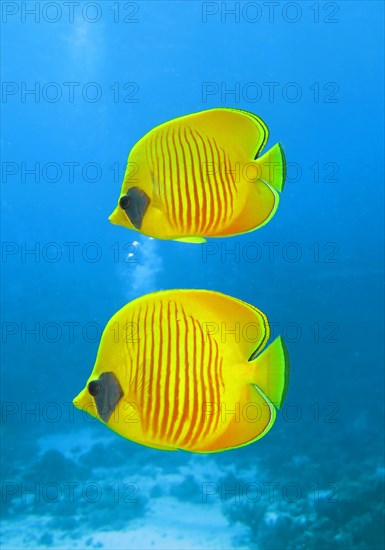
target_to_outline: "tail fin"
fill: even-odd
[[[256,159],[261,174],[260,178],[268,183],[278,191],[282,191],[285,183],[286,173],[286,164],[284,152],[282,147],[278,142],[260,158]]]
[[[253,383],[259,387],[276,407],[280,408],[284,401],[288,389],[290,365],[288,352],[282,337],[278,337],[266,350],[259,355],[256,359],[252,360],[253,368]]]

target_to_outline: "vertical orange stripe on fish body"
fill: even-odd
[[[155,351],[159,344],[156,341],[155,322],[155,304],[151,308],[150,316],[148,324],[146,328],[146,332],[148,339],[148,353],[145,355],[149,362],[149,372],[148,383],[146,389],[146,393],[147,399],[145,399],[142,411],[143,423],[145,432],[147,432],[149,428],[151,419],[151,400],[150,398],[153,385],[154,374],[156,362],[155,359]]]
[[[159,381],[158,385],[155,389],[155,396],[153,401],[153,405],[155,409],[155,413],[158,417],[157,426],[157,431],[152,432],[156,440],[161,441],[162,439],[162,433],[165,423],[167,423],[167,417],[169,409],[170,398],[169,391],[169,387],[167,381],[170,375],[168,366],[170,359],[171,347],[173,344],[173,338],[172,327],[170,324],[170,314],[171,302],[163,302],[163,312],[161,329],[163,336],[163,341],[162,358],[159,365]]]
[[[178,337],[178,345],[175,350],[176,354],[176,362],[175,360],[176,370],[175,374],[176,382],[174,395],[175,405],[173,416],[170,423],[169,436],[173,444],[177,446],[179,439],[189,414],[189,409],[191,400],[188,393],[189,387],[188,377],[192,367],[192,358],[189,343],[189,323],[182,305],[178,303],[178,316],[176,326]]]
[[[220,213],[222,207],[219,199],[220,189],[222,183],[220,179],[219,169],[212,142],[212,140],[206,138],[207,157],[211,168],[207,175],[207,185],[210,189],[213,196],[212,207],[212,214],[209,219],[209,224],[206,230],[207,235],[211,235],[213,231],[215,231],[218,221],[221,218]]]
[[[181,169],[180,162],[177,151],[176,142],[175,129],[172,128],[167,129],[168,143],[168,153],[170,157],[170,168],[171,172],[169,180],[165,184],[165,192],[171,197],[172,205],[172,209],[170,213],[173,227],[179,232],[181,224],[181,219],[179,218],[180,210],[180,196],[178,190],[179,185],[180,187]]]
[[[157,402],[157,392],[160,385],[162,365],[164,361],[164,331],[159,329],[163,322],[163,301],[154,302],[155,317],[154,332],[157,336],[155,341],[156,343],[155,347],[154,362],[152,365],[153,373],[153,377],[149,388],[148,415],[148,421],[149,431],[146,435],[150,434],[153,438],[158,432],[159,411],[156,404]]]
[[[187,180],[187,208],[189,212],[188,221],[189,219],[189,226],[192,232],[197,233],[199,232],[199,218],[198,209],[199,203],[198,199],[199,175],[198,160],[194,154],[193,145],[187,127],[182,127],[183,135],[183,142],[186,153],[186,159],[188,159],[187,163],[190,176]]]
[[[163,195],[166,206],[166,212],[172,224],[174,220],[174,213],[176,210],[175,195],[173,191],[176,183],[173,179],[173,175],[172,166],[170,167],[172,160],[169,154],[165,132],[159,132],[158,139],[157,160],[161,167],[159,171],[160,185],[162,192],[161,201]]]
[[[180,380],[179,391],[176,397],[178,398],[179,408],[178,418],[173,432],[172,441],[175,446],[178,446],[183,430],[188,424],[190,404],[191,401],[189,383],[189,373],[193,366],[194,354],[191,349],[190,342],[191,325],[184,312],[184,324],[183,328],[184,334],[183,342],[178,351],[178,356]]]
[[[138,183],[140,187],[145,187],[146,192],[151,199],[152,206],[157,209],[162,213],[162,225],[164,228],[169,224],[173,231],[177,231],[173,225],[173,211],[175,210],[174,197],[169,191],[172,187],[173,183],[171,177],[173,172],[170,167],[171,158],[167,156],[164,147],[163,138],[163,134],[159,132],[155,132],[148,137],[144,142],[143,146],[146,150],[146,158],[149,158],[148,171],[149,172],[148,179],[150,180],[147,186],[139,180]]]
[[[172,393],[172,410],[167,428],[167,433],[163,434],[167,441],[173,441],[173,433],[176,427],[176,423],[180,416],[180,401],[181,403],[180,394],[181,372],[181,364],[183,360],[183,348],[182,350],[184,335],[184,328],[182,318],[181,321],[176,323],[175,327],[176,333],[176,344],[173,348],[172,353],[172,361],[175,366],[175,369],[173,373],[174,377],[173,383],[174,389]],[[176,305],[175,303],[176,309],[178,309]]]
[[[195,318],[194,320],[197,327],[197,345],[200,351],[200,358],[198,362],[196,373],[196,379],[195,381],[197,389],[197,400],[195,412],[196,418],[196,423],[193,431],[191,435],[191,445],[194,441],[199,438],[203,430],[205,417],[204,410],[204,405],[208,400],[207,386],[204,382],[204,370],[208,367],[207,363],[208,347],[204,340],[204,336],[200,322]]]
[[[212,368],[212,365],[208,365],[207,360],[209,354],[208,349],[210,345],[205,339],[201,325],[201,324],[195,320],[199,334],[198,339],[200,350],[200,354],[199,369],[197,369],[197,378],[196,383],[199,379],[200,383],[197,386],[198,391],[196,411],[196,423],[188,441],[188,446],[192,448],[196,442],[202,435],[203,430],[205,426],[205,420],[206,416],[205,411],[208,401],[208,388],[205,381],[204,371]]]
[[[195,129],[194,133],[200,141],[203,155],[202,154],[203,168],[203,177],[200,188],[205,199],[204,199],[202,204],[206,206],[205,213],[206,222],[203,230],[204,234],[208,235],[213,226],[219,206],[217,202],[217,196],[216,189],[218,185],[217,177],[215,172],[216,168],[212,152],[207,139],[201,135],[202,134]]]
[[[231,166],[227,166],[226,161],[226,154],[225,150],[221,147],[219,147],[217,142],[215,138],[213,138],[214,147],[217,153],[218,164],[218,168],[220,176],[220,180],[222,183],[221,188],[223,200],[222,204],[221,223],[223,225],[227,224],[230,220],[229,211],[233,210],[234,206],[233,202],[234,198],[234,195],[230,186],[230,175],[228,170],[232,170]],[[235,196],[237,193],[237,189],[235,186]]]
[[[176,174],[176,184],[174,187],[173,191],[178,198],[178,206],[175,215],[175,222],[178,229],[182,235],[187,231],[186,222],[186,213],[183,207],[183,195],[185,192],[186,184],[186,180],[188,176],[187,171],[186,162],[184,155],[183,147],[181,141],[179,128],[178,125],[175,129],[175,133],[174,137],[176,146],[175,153],[178,158],[179,174]]]
[[[211,339],[208,339],[207,334],[204,335],[205,343],[205,365],[203,370],[202,383],[205,390],[202,403],[203,419],[204,425],[201,433],[198,439],[204,439],[209,434],[212,427],[211,409],[216,405],[214,405],[215,397],[213,384],[212,367],[213,348]]]
[[[189,132],[190,144],[192,152],[196,165],[195,171],[196,177],[196,185],[194,198],[196,202],[195,209],[195,219],[194,230],[197,235],[205,233],[205,228],[207,225],[207,217],[212,204],[212,199],[211,188],[210,190],[210,194],[206,194],[205,178],[206,154],[204,147],[200,139],[192,129],[188,128]]]
[[[172,196],[172,207],[171,218],[173,226],[178,231],[180,231],[180,220],[179,216],[180,208],[180,201],[177,187],[180,186],[181,170],[180,163],[178,155],[174,128],[170,128],[167,133],[169,142],[169,149],[171,162],[170,167],[171,172],[170,179],[170,184],[167,188],[167,192]]]
[[[195,413],[196,409],[197,401],[196,374],[197,364],[199,360],[199,354],[197,348],[197,334],[195,322],[192,319],[192,332],[190,332],[189,345],[189,352],[192,353],[192,358],[189,369],[185,371],[185,380],[186,384],[185,393],[186,404],[189,405],[184,410],[184,424],[182,427],[181,434],[178,443],[182,448],[189,439],[190,433],[194,428],[196,417]]]

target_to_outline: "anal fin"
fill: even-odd
[[[206,453],[217,452],[235,448],[245,446],[254,442],[266,435],[273,425],[276,417],[276,411],[274,406],[260,390],[254,385],[245,383],[242,388],[240,394],[235,402],[225,399],[222,405],[221,416],[221,420],[227,422],[227,427],[215,440],[208,444],[203,443],[192,450],[199,453]]]

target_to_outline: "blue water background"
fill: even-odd
[[[2,200],[2,364],[3,548],[71,547],[140,548],[381,548],[382,539],[383,427],[383,148],[383,3],[338,1],[335,16],[325,2],[300,2],[302,16],[292,23],[282,15],[295,13],[282,1],[271,22],[263,2],[240,3],[240,17],[224,16],[223,3],[144,1],[136,4],[120,2],[119,22],[114,22],[113,2],[97,3],[103,15],[95,24],[78,14],[71,23],[64,15],[55,23],[18,14],[5,17],[2,40],[3,80],[20,91],[3,95],[2,149],[3,153]],[[89,376],[99,346],[92,327],[103,327],[112,314],[129,300],[150,291],[183,287],[215,289],[252,303],[267,313],[277,335],[284,331],[293,367],[286,407],[267,436],[252,446],[212,456],[158,452],[121,439],[100,423],[91,422],[68,405]],[[219,106],[237,107],[257,113],[270,127],[269,147],[280,141],[291,166],[279,209],[271,222],[256,232],[226,240],[212,240],[212,248],[151,240],[107,222],[117,199],[128,151],[151,127],[177,116]],[[76,492],[72,503],[63,483],[98,484],[104,493],[96,503]],[[64,94],[57,102],[49,101],[41,89],[50,82]],[[103,93],[95,103],[80,93],[92,81]],[[43,171],[47,163],[57,163],[63,171],[57,182]],[[81,170],[88,163],[97,163],[100,174],[93,183]],[[38,95],[22,97],[22,85],[40,84]],[[40,179],[23,173],[23,162],[29,168],[39,162]],[[68,101],[66,82],[76,82],[74,101]],[[262,18],[254,23],[251,3],[262,10]],[[302,495],[281,493],[288,482]],[[73,262],[68,258],[68,242],[76,243]],[[25,492],[37,484],[40,501]],[[268,97],[268,83],[277,83],[274,98]],[[301,90],[297,102],[282,93]],[[36,257],[22,251],[39,243]],[[116,482],[121,489],[116,503],[111,486]],[[65,163],[76,163],[72,182]],[[76,323],[72,340],[64,323]],[[133,486],[137,502],[124,501]],[[38,336],[24,333],[26,327],[37,326]],[[268,494],[268,483],[278,483],[275,495]],[[320,22],[314,22],[314,4],[320,8]],[[205,83],[219,89],[206,97]],[[51,482],[51,499],[40,491]],[[256,89],[263,90],[259,101],[251,100]],[[241,491],[252,482],[251,498]],[[216,14],[203,17],[204,10],[219,9]],[[262,252],[259,261],[251,260],[256,249]],[[119,84],[119,101],[110,87]],[[25,414],[26,408],[36,407],[36,415]],[[224,92],[238,86],[239,96]],[[63,492],[60,498],[53,497],[57,485]],[[215,494],[204,497],[208,484]],[[237,495],[220,493],[224,486]],[[319,181],[314,177],[316,162],[319,167]],[[95,249],[102,257],[92,262]],[[55,262],[55,249],[63,255]],[[57,325],[63,333],[55,339]],[[124,16],[138,20],[124,23]],[[295,166],[302,174],[295,179]]]

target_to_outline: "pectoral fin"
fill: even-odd
[[[182,237],[184,238],[180,238],[174,239],[175,241],[187,243],[198,244],[205,243],[206,241],[206,239],[202,237]]]

